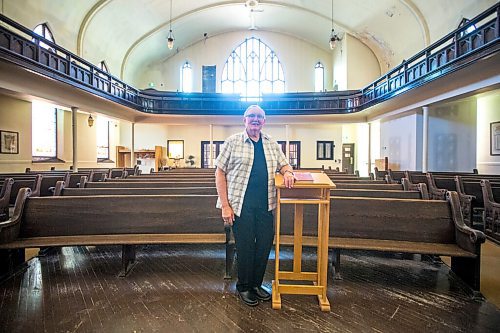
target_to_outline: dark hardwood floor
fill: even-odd
[[[0,284],[0,332],[297,332],[497,332],[500,325],[500,310],[490,302],[472,300],[467,289],[460,280],[449,274],[447,265],[423,261],[403,259],[397,256],[362,252],[352,252],[342,255],[343,281],[334,281],[329,277],[329,299],[333,310],[328,313],[321,313],[315,296],[282,295],[282,310],[273,310],[269,301],[251,309],[239,300],[235,292],[235,280],[223,280],[224,263],[224,248],[217,245],[171,245],[167,246],[146,246],[138,251],[138,263],[127,278],[117,278],[120,267],[120,247],[68,247],[31,259],[28,269]],[[315,266],[315,251],[306,248],[303,263],[304,267],[312,270]],[[274,261],[272,256],[265,281],[268,287],[273,276]],[[282,263],[291,267],[291,249],[284,249]]]

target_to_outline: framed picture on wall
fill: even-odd
[[[500,155],[500,121],[496,122],[494,122],[490,123],[490,155]]]
[[[0,153],[7,154],[18,154],[19,152],[19,133],[17,132],[6,131],[0,130]]]

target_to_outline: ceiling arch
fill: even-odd
[[[95,14],[105,7],[111,0],[99,0],[99,2],[94,5],[86,14],[81,24],[80,23],[80,27],[77,38],[77,54],[78,56],[82,56],[83,52],[83,42],[87,28]]]

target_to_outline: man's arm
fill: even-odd
[[[228,197],[227,186],[227,182],[226,175],[224,171],[217,167],[215,172],[216,180],[215,179],[217,192],[222,206],[222,217],[225,223],[232,225],[234,220],[234,213],[232,208],[229,203]]]

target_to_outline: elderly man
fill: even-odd
[[[285,186],[292,188],[294,181],[293,170],[277,143],[261,131],[265,121],[265,113],[258,105],[250,105],[244,114],[245,131],[230,136],[226,141],[216,161],[216,185],[219,198],[216,206],[222,209],[222,217],[225,223],[233,226],[233,233],[235,238],[238,264],[238,275],[237,290],[242,301],[249,306],[255,306],[259,304],[259,300],[268,301],[272,298],[270,292],[261,286],[274,236],[274,222],[272,210],[276,208],[276,190],[274,182],[274,174],[279,171],[284,177]]]

